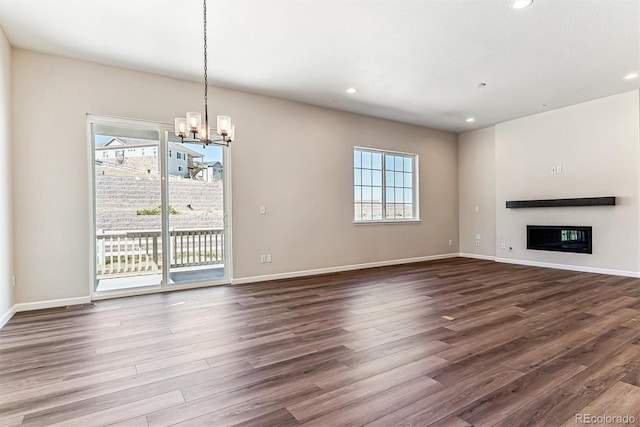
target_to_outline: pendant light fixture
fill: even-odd
[[[211,144],[228,146],[234,139],[235,127],[231,120],[231,117],[224,115],[217,115],[215,134],[212,138],[208,114],[208,86],[207,63],[207,0],[204,0],[203,4],[204,40],[204,119],[199,112],[187,112],[185,117],[175,118],[175,134],[181,138],[182,142],[191,142],[202,143],[204,147]]]

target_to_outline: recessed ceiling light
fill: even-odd
[[[352,87],[346,90],[347,93],[351,94],[355,94],[357,91],[357,89]]]
[[[466,121],[467,123],[471,123],[475,122],[475,118],[471,117],[469,118],[467,118]]]
[[[510,6],[514,9],[523,9],[530,6],[533,2],[533,0],[513,0]]]
[[[631,73],[627,75],[626,74],[625,79],[630,80],[635,79],[639,77],[640,77],[640,74],[636,73]]]

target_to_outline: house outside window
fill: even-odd
[[[359,147],[354,147],[354,219],[355,223],[378,222],[418,221],[418,199],[417,186],[418,182],[417,165],[418,158],[416,154],[404,153]]]

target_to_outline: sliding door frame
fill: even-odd
[[[89,287],[91,300],[96,300],[196,288],[230,284],[233,276],[232,267],[233,263],[231,215],[231,159],[229,147],[223,147],[223,183],[224,259],[224,277],[221,279],[180,284],[170,284],[169,222],[168,209],[169,202],[168,169],[168,135],[173,131],[173,127],[169,124],[158,122],[115,117],[92,114],[87,114],[87,131],[89,171],[88,182],[91,187],[89,193],[90,230],[89,255]],[[95,144],[94,125],[125,127],[130,127],[134,129],[159,131],[159,152],[160,160],[159,164],[161,180],[162,234],[162,281],[160,285],[111,291],[96,291],[96,203],[95,170]]]

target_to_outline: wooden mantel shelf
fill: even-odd
[[[506,208],[526,208],[549,207],[565,207],[588,206],[612,206],[616,204],[616,197],[612,196],[607,197],[597,197],[577,198],[555,199],[528,200],[510,201],[506,201]]]

